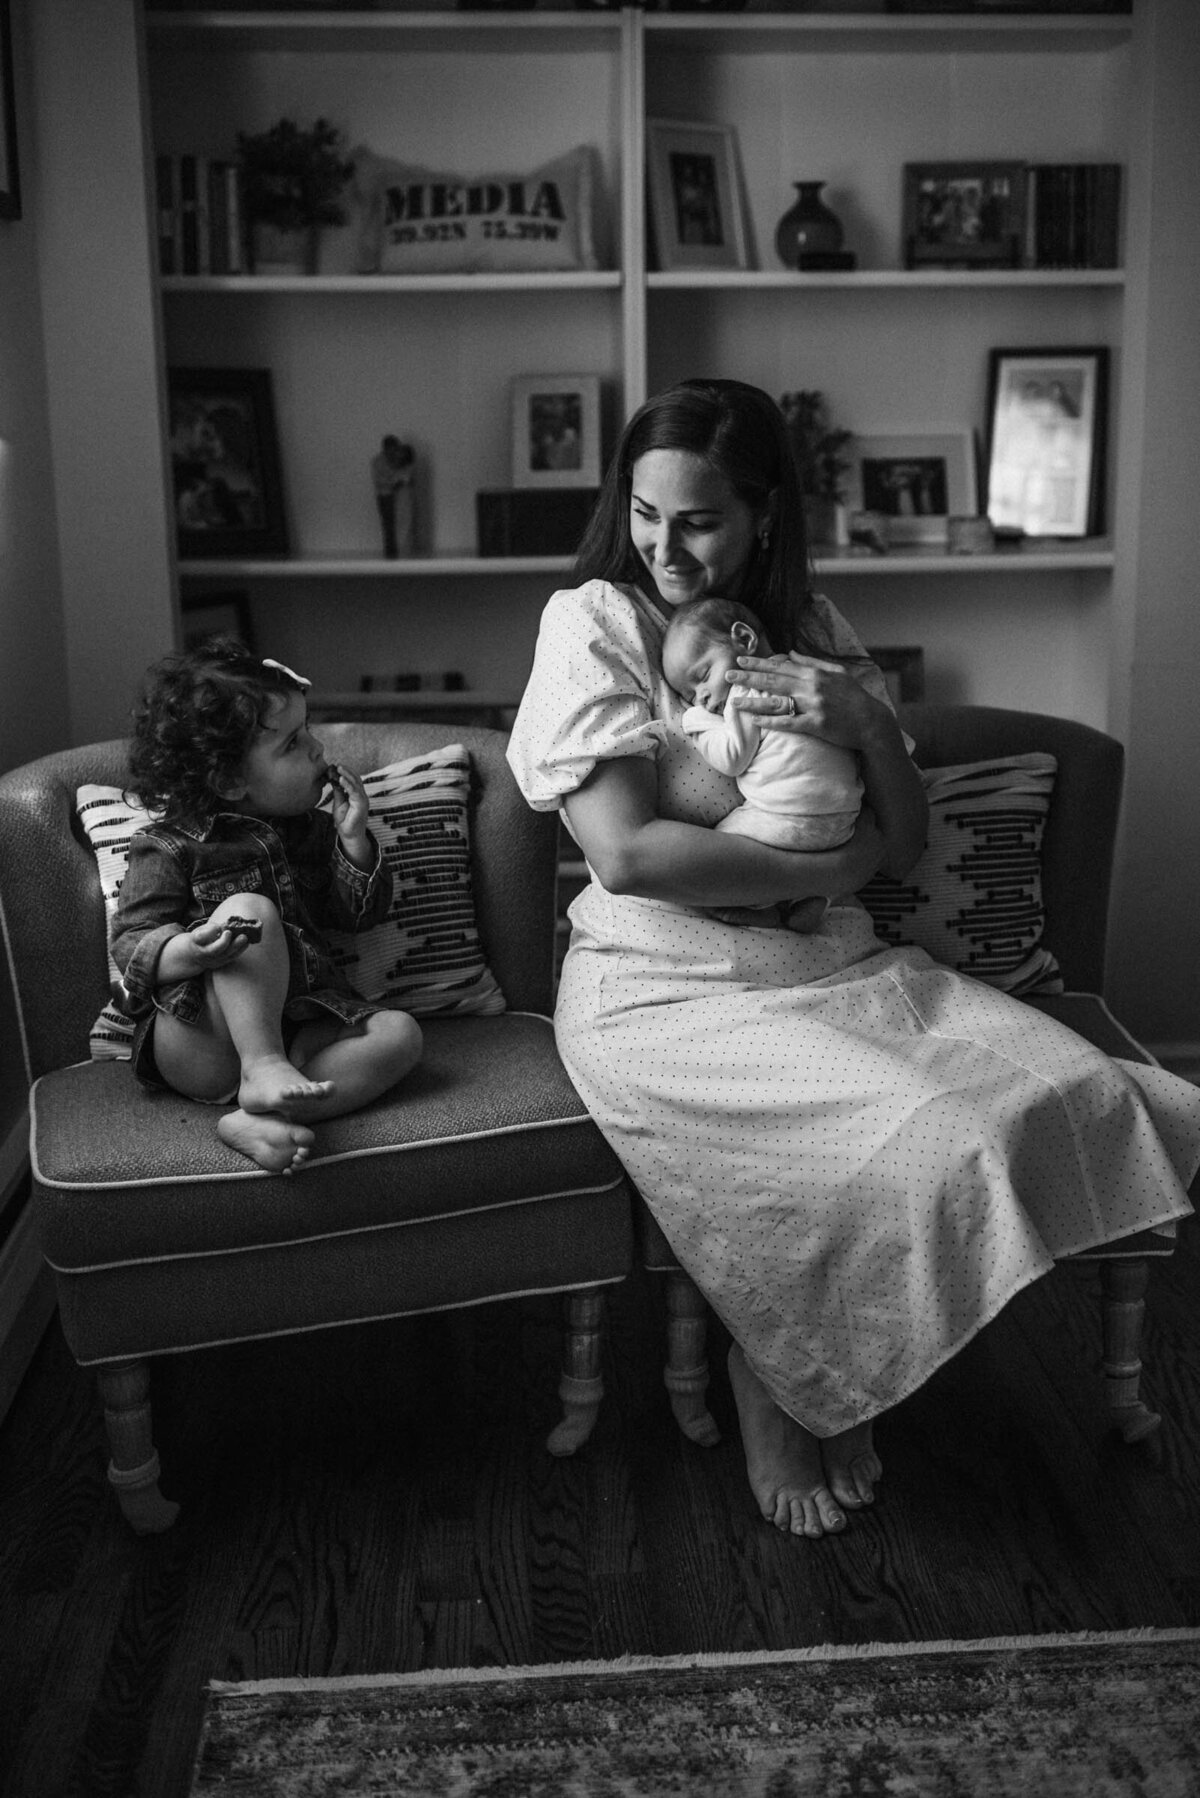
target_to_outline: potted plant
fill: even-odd
[[[780,402],[799,476],[811,544],[844,545],[849,541],[845,500],[845,482],[851,465],[844,452],[853,432],[832,425],[825,397],[819,390],[784,393]]]
[[[315,273],[320,227],[345,222],[347,215],[340,195],[353,170],[353,162],[343,159],[344,135],[322,117],[307,129],[284,117],[264,133],[238,133],[237,150],[250,243],[250,263],[255,272],[285,267]]]

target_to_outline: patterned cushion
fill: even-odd
[[[464,1014],[491,1015],[505,1010],[505,999],[484,958],[475,921],[468,827],[470,759],[463,745],[451,745],[364,775],[370,806],[370,825],[393,872],[393,899],[385,922],[364,933],[328,932],[330,943],[348,978],[366,998],[387,1001],[417,1016]],[[96,854],[110,934],[133,833],[153,821],[151,814],[116,788],[89,785],[78,788],[76,803],[82,826]],[[133,1027],[110,999],[91,1028],[90,1048],[93,1059],[129,1058]],[[121,978],[109,953],[110,991],[117,992]]]
[[[872,916],[878,936],[892,945],[911,944],[925,949],[936,960],[1012,993],[1062,992],[1062,980],[1054,956],[1041,945],[1044,920],[1039,853],[1058,763],[1050,754],[1034,753],[924,771],[930,807],[930,829],[924,854],[902,882],[878,874],[859,895]]]

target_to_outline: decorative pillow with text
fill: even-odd
[[[1041,942],[1044,927],[1040,851],[1058,763],[1052,754],[1034,753],[923,771],[930,808],[929,834],[923,855],[902,882],[879,874],[858,894],[873,918],[878,937],[891,945],[917,945],[941,963],[1014,994],[1063,991],[1058,963]]]
[[[381,156],[364,147],[355,150],[353,186],[359,225],[357,269],[364,273],[408,274],[590,270],[596,268],[595,209],[598,183],[596,152],[584,145],[530,172],[463,175],[434,171]]]
[[[326,937],[347,978],[364,997],[422,1016],[463,1014],[492,1015],[505,1009],[505,999],[486,962],[476,925],[470,863],[469,820],[470,758],[463,745],[450,745],[363,775],[370,806],[370,826],[391,869],[394,893],[386,920],[360,934],[329,930]],[[77,790],[76,805],[81,824],[96,855],[110,938],[132,835],[155,818],[119,788],[85,784]],[[92,1026],[89,1049],[93,1059],[129,1058],[134,1028],[111,997]],[[110,994],[120,992],[120,974],[109,953]]]

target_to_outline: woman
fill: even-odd
[[[1113,1062],[1031,1008],[939,966],[920,950],[884,948],[853,893],[879,866],[902,875],[921,853],[926,825],[925,795],[877,672],[834,607],[808,592],[802,501],[780,414],[765,392],[731,381],[687,381],[647,402],[625,429],[577,560],[574,586],[549,600],[509,756],[529,803],[563,810],[593,874],[575,905],[556,1018],[558,1047],[581,1095],[732,1338],[729,1366],[753,1491],[763,1515],[783,1530],[814,1537],[845,1527],[846,1511],[872,1502],[881,1472],[871,1421],[910,1393],[1058,1256],[1188,1214],[1185,1187],[1200,1161],[1200,1091],[1156,1069]],[[868,803],[847,845],[802,856],[711,828],[738,800],[735,783],[705,766],[682,735],[681,702],[661,677],[660,642],[674,606],[707,593],[737,597],[762,617],[768,640],[799,653],[744,663],[762,691],[746,705],[856,751]],[[805,891],[832,901],[815,933],[733,926],[706,915],[711,907],[771,905]]]

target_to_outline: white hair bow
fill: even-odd
[[[272,658],[262,658],[262,665],[266,668],[276,670],[287,677],[302,689],[309,689],[312,685],[311,680],[298,674],[285,664]]]

